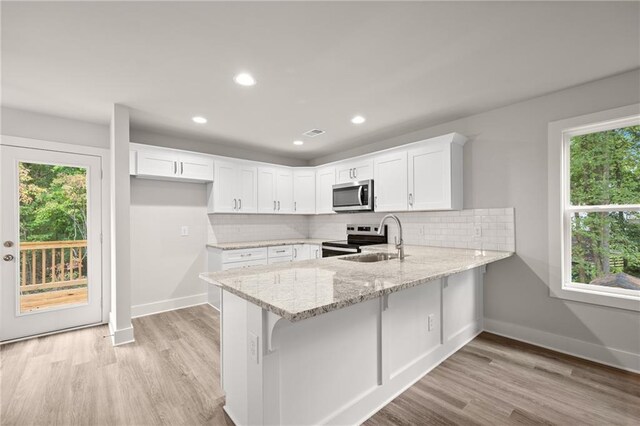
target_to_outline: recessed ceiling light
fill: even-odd
[[[239,73],[241,74],[237,74],[234,78],[234,81],[238,84],[244,86],[252,86],[256,84],[256,81],[252,75],[248,73]]]
[[[195,123],[202,124],[203,124],[207,123],[207,119],[201,116],[195,116],[191,118]]]
[[[293,144],[296,145],[303,145],[304,143],[304,142],[300,140],[297,140],[293,141]]]
[[[351,121],[354,124],[361,124],[365,122],[367,120],[362,116],[356,116],[352,118]]]

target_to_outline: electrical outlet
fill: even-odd
[[[189,227],[187,226],[182,226],[181,229],[181,236],[188,236],[189,234]]]
[[[249,332],[248,335],[248,346],[249,356],[257,365],[258,363],[258,338],[259,337],[254,334]]]
[[[482,229],[481,225],[475,225],[474,228],[474,238],[480,238],[482,235]]]
[[[428,314],[428,331],[432,331],[435,325],[435,319],[434,314],[430,314],[429,316]]]

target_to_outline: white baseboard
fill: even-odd
[[[159,313],[208,303],[208,293],[202,293],[202,294],[163,300],[146,304],[134,305],[131,308],[132,318],[136,318]]]
[[[607,365],[635,373],[640,373],[640,354],[607,347],[603,345],[584,341],[555,334],[523,326],[486,318],[484,318],[484,329],[488,332],[548,349]]]
[[[209,302],[206,303],[217,311],[220,312],[220,308],[214,305]]]
[[[135,341],[134,336],[133,325],[123,329],[116,329],[115,321],[110,312],[108,326],[113,346],[117,346],[126,344],[131,343]]]

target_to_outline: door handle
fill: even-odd
[[[297,248],[294,248],[294,258],[297,258]]]
[[[354,168],[353,170],[353,174],[354,178],[357,178],[357,168]]]
[[[233,199],[234,204],[234,208],[232,209],[237,210],[237,200],[235,199]]]
[[[183,162],[180,162],[180,173],[182,176],[183,172]]]
[[[239,202],[238,209],[239,210],[243,209],[242,208],[242,200],[240,199],[238,199],[238,204]]]
[[[280,201],[278,201],[277,204],[278,207],[277,208],[278,211],[280,211]]]
[[[273,204],[273,209],[275,212],[276,208],[276,202],[274,199]]]
[[[14,256],[10,254],[8,254],[3,257],[3,260],[8,262],[14,260]]]
[[[349,170],[349,177],[352,178],[353,178],[353,170],[351,167]]]
[[[413,206],[413,197],[412,193],[409,193],[409,205],[412,206]]]
[[[13,246],[14,245],[13,241],[6,241],[3,243],[4,247],[5,247],[9,248]]]
[[[178,162],[174,161],[174,174],[177,174],[177,163]]]
[[[297,203],[298,202],[294,201],[294,211],[297,211]]]

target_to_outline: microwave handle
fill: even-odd
[[[364,203],[362,199],[363,191],[364,187],[363,186],[359,186],[358,191],[358,199],[359,203],[361,206],[365,204]]]

